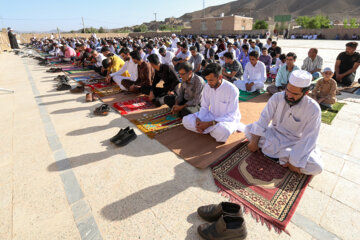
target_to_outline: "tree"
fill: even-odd
[[[357,22],[356,18],[352,18],[351,20],[350,18],[350,28],[359,28],[359,24]]]
[[[104,28],[101,26],[98,31],[100,33],[105,33],[106,32]]]
[[[344,18],[343,25],[345,29],[348,28],[349,28],[348,21],[349,20],[345,19]]]
[[[137,27],[135,27],[133,31],[136,32],[147,32],[148,31],[148,27],[144,24],[141,25]]]
[[[329,28],[331,27],[331,23],[330,19],[326,16],[319,15],[314,17],[304,16],[300,16],[295,20],[297,24],[306,29],[312,29]]]
[[[268,29],[268,23],[266,21],[262,20],[256,20],[256,22],[254,24],[253,28],[254,30],[259,29]]]

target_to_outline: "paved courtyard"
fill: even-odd
[[[1,53],[0,58],[0,87],[15,90],[13,94],[0,92],[0,239],[38,239],[126,239],[160,240],[199,239],[196,229],[203,221],[195,214],[198,206],[227,200],[218,193],[209,169],[199,170],[188,164],[155,140],[150,139],[135,128],[138,138],[122,149],[110,145],[109,139],[118,132],[119,127],[134,126],[127,120],[114,112],[105,117],[95,117],[90,113],[100,102],[85,103],[85,96],[55,91],[53,78],[58,74],[45,73],[45,68],[37,65],[37,61],[10,53]],[[257,222],[249,215],[245,215],[249,240],[266,239],[335,239],[358,240],[360,235],[360,95],[342,93],[338,100],[346,103],[331,125],[322,124],[318,143],[322,149],[325,171],[313,179],[306,191],[295,214],[287,228],[291,236],[284,233],[280,235]],[[278,40],[284,52],[293,51],[298,55],[297,66],[301,65],[310,47],[318,47],[320,56],[324,58],[324,66],[333,66],[338,53],[344,50],[346,41]],[[356,79],[360,77],[359,70]]]

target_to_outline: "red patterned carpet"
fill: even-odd
[[[266,224],[270,230],[273,227],[279,233],[285,230],[286,226],[290,221],[303,194],[312,176],[299,174],[292,172],[260,153],[253,153],[248,150],[247,146],[247,142],[245,142],[213,167],[212,170],[216,185],[221,189],[220,192],[231,199],[231,201],[241,204],[244,208],[245,212],[251,213],[256,220]]]

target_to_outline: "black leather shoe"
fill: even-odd
[[[244,219],[243,217],[225,216],[220,217],[216,222],[212,223],[207,223],[203,224],[198,227],[198,232],[203,239],[207,240],[241,240],[245,239],[247,235],[247,231]]]
[[[213,204],[200,207],[199,207],[197,211],[199,216],[205,220],[209,222],[212,222],[217,220],[223,214],[235,216],[242,216],[242,212],[240,206],[236,204],[229,202],[222,202],[219,204]]]
[[[120,129],[120,131],[114,136],[110,139],[110,142],[114,143],[115,142],[121,138],[125,133],[126,131],[127,133],[130,129],[129,125],[128,127],[127,127],[124,129]]]
[[[115,144],[116,145],[120,147],[127,145],[128,143],[136,139],[137,136],[133,129],[129,129],[131,130],[125,132],[120,138],[119,136],[119,139],[114,142]]]
[[[67,90],[71,89],[71,85],[70,85],[66,83],[62,83],[62,84],[58,86],[56,90],[59,91]]]

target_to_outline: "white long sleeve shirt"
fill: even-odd
[[[133,81],[137,80],[138,76],[137,63],[136,65],[130,57],[130,60],[126,61],[123,67],[118,71],[114,73],[111,73],[110,76],[113,77],[118,75],[122,75],[126,70],[128,71],[130,75],[130,79],[135,80]]]
[[[321,111],[318,103],[308,96],[304,96],[300,102],[292,107],[284,99],[285,91],[275,94],[270,98],[266,106],[262,112],[260,118],[257,122],[246,126],[250,133],[260,136],[259,147],[261,147],[264,154],[270,157],[277,158],[288,158],[290,163],[291,164],[296,167],[304,168],[306,165],[311,153],[316,149],[316,142],[319,134],[321,122]],[[321,158],[319,155],[319,159],[314,159],[318,162],[321,162]]]
[[[226,122],[235,124],[237,130],[240,123],[241,116],[238,104],[239,90],[231,83],[223,79],[221,85],[217,89],[211,88],[207,83],[204,87],[202,94],[201,104],[201,108],[198,115],[198,118],[203,121],[210,121],[214,120],[218,122]]]
[[[165,64],[169,65],[173,67],[172,59],[176,56],[175,55],[173,52],[167,51],[166,50],[166,55],[165,57],[161,56],[161,61],[164,65]]]
[[[266,71],[266,67],[264,63],[260,61],[257,61],[257,63],[254,67],[249,61],[245,66],[245,68],[243,76],[245,83],[249,83],[254,82],[255,84],[258,83],[264,83],[266,80],[267,76]]]

